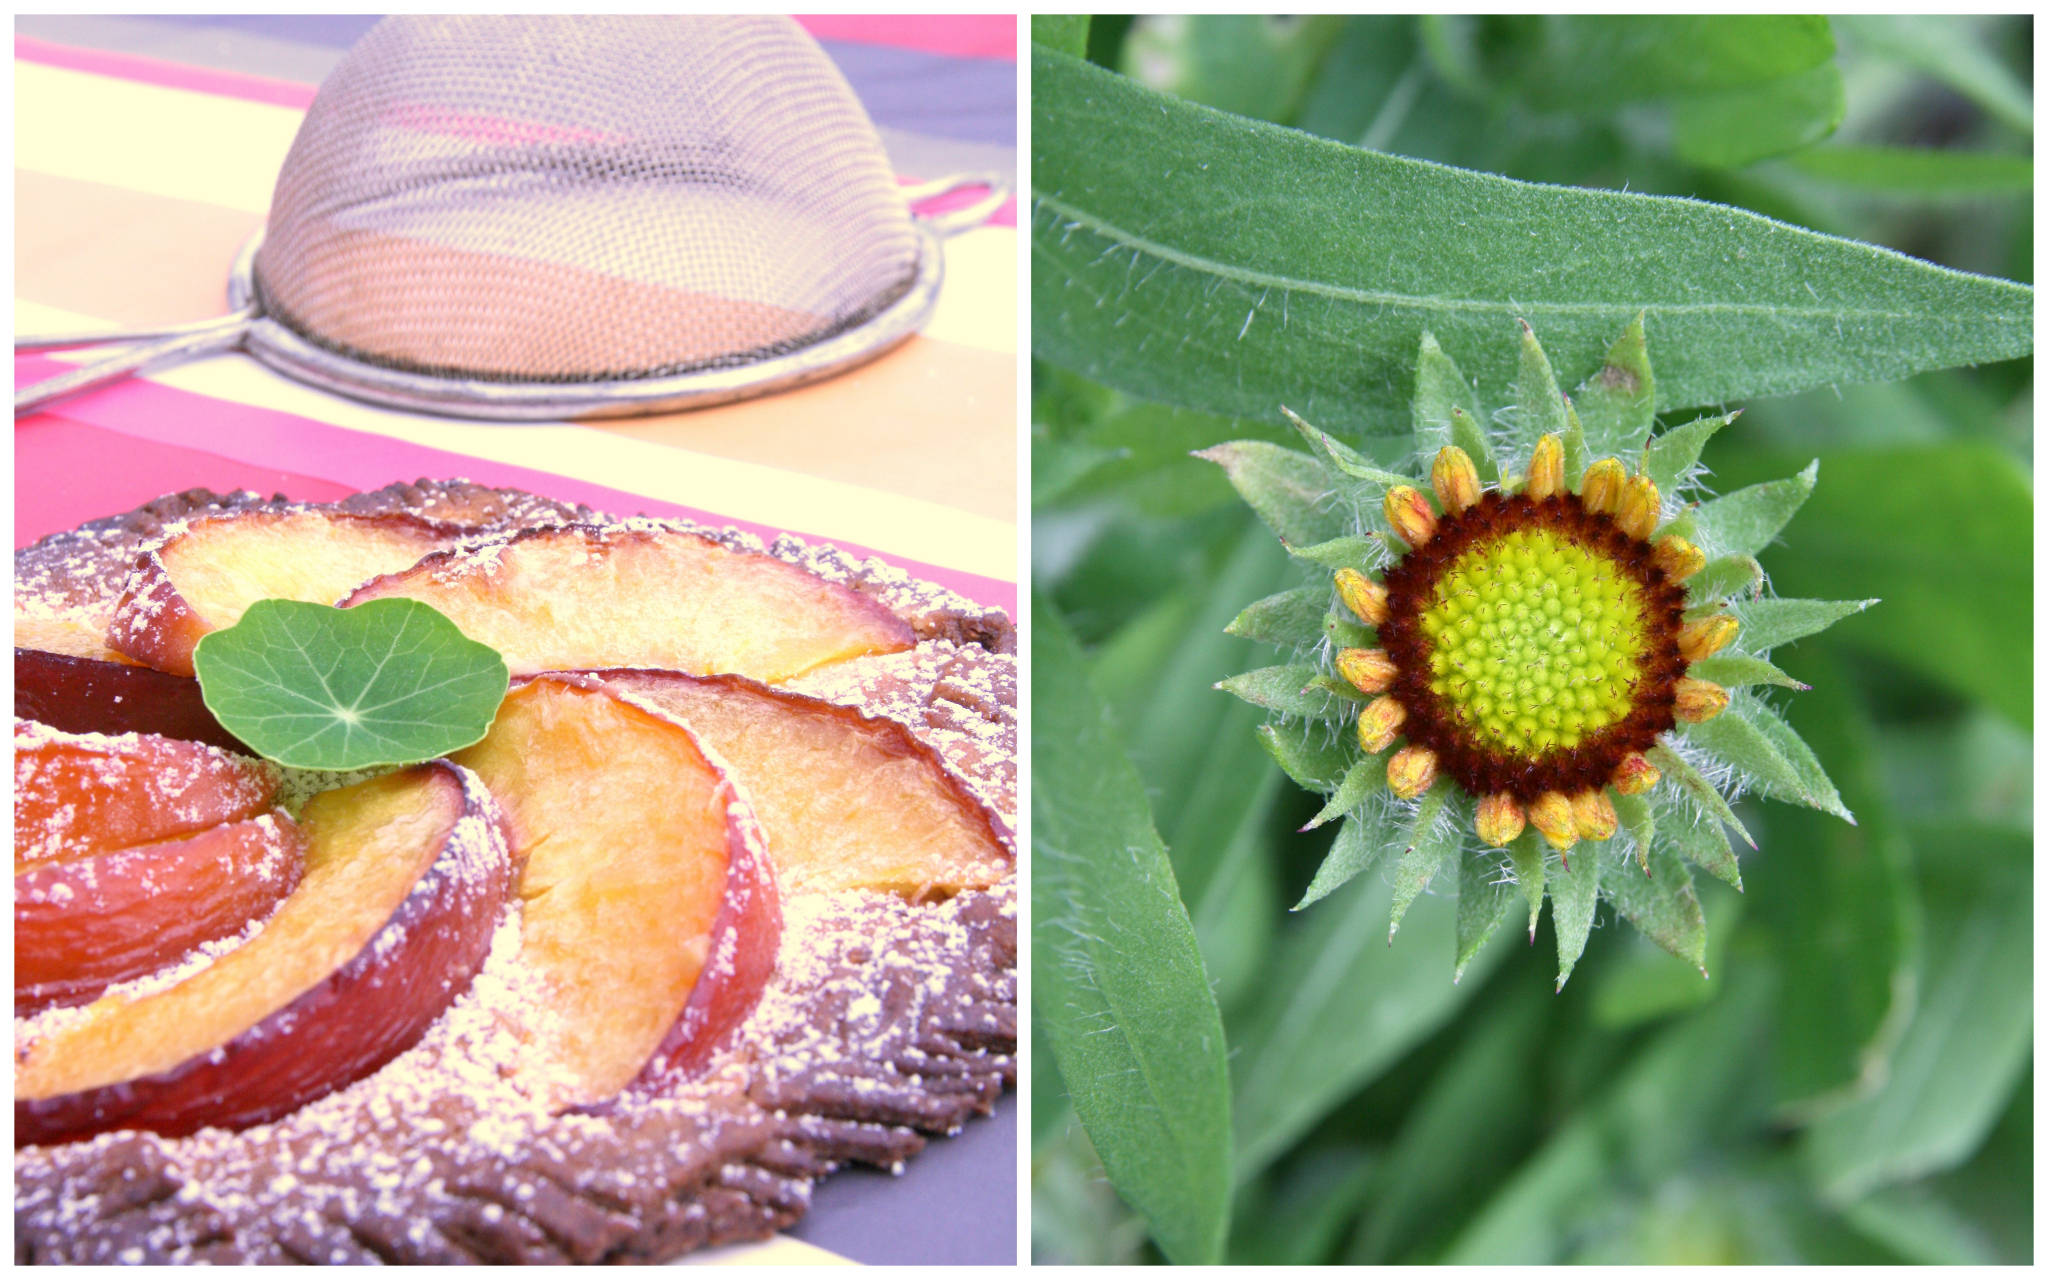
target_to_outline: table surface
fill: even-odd
[[[16,421],[16,545],[176,489],[246,487],[317,500],[399,479],[452,475],[534,489],[616,512],[679,515],[814,538],[870,552],[984,602],[1014,610],[1019,554],[1016,524],[1018,243],[1013,200],[989,224],[946,241],[946,285],[926,331],[870,365],[812,387],[739,405],[604,424],[490,425],[387,411],[295,384],[243,355],[218,356],[97,391]],[[374,17],[28,17],[16,18],[16,333],[127,328],[193,320],[222,313],[229,263],[262,222],[276,172],[315,86]],[[864,18],[837,15],[803,19],[863,100],[900,178],[915,181],[966,170],[1016,174],[1016,26],[1012,17]],[[826,1253],[869,1263],[1013,1261],[1016,1255],[1016,1105],[1006,1097],[995,1116],[933,1145],[894,1180],[852,1170],[827,1179],[779,1258]],[[65,366],[52,356],[16,356],[17,386]]]

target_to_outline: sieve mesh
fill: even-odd
[[[791,19],[775,17],[457,17],[393,17],[378,24],[322,84],[283,166],[254,268],[256,294],[266,314],[312,344],[354,360],[433,377],[509,382],[617,381],[741,366],[801,349],[861,325],[903,296],[917,278],[922,242],[871,123],[831,60]]]

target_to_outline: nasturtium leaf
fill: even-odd
[[[456,625],[432,607],[411,599],[389,598],[346,609],[283,599],[257,600],[235,625],[204,636],[195,650],[194,663],[205,704],[223,726],[265,757],[290,767],[334,771],[421,762],[473,745],[487,733],[508,686],[509,670],[497,651],[465,637]]]

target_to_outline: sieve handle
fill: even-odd
[[[17,417],[54,402],[143,371],[238,348],[256,313],[250,309],[196,324],[142,334],[105,334],[25,339],[17,343],[17,351],[51,350],[127,341],[142,337],[158,339],[133,346],[16,391],[15,410]]]
[[[931,215],[917,215],[920,221],[942,237],[950,237],[981,225],[1012,196],[1012,184],[1006,177],[992,172],[958,174],[901,188],[907,202],[913,205],[956,192],[979,187],[987,188],[987,195],[966,206]]]

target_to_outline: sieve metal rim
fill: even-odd
[[[246,352],[289,377],[352,398],[404,410],[499,421],[537,421],[626,417],[710,407],[804,386],[836,375],[877,358],[919,332],[934,310],[944,273],[944,257],[938,235],[923,218],[910,219],[919,244],[916,271],[903,293],[864,323],[831,334],[803,348],[740,365],[646,378],[564,382],[513,382],[428,375],[395,369],[346,356],[314,343],[261,310],[253,265],[264,234],[259,227],[238,253],[229,276],[227,294],[231,309],[259,308],[242,343]]]

